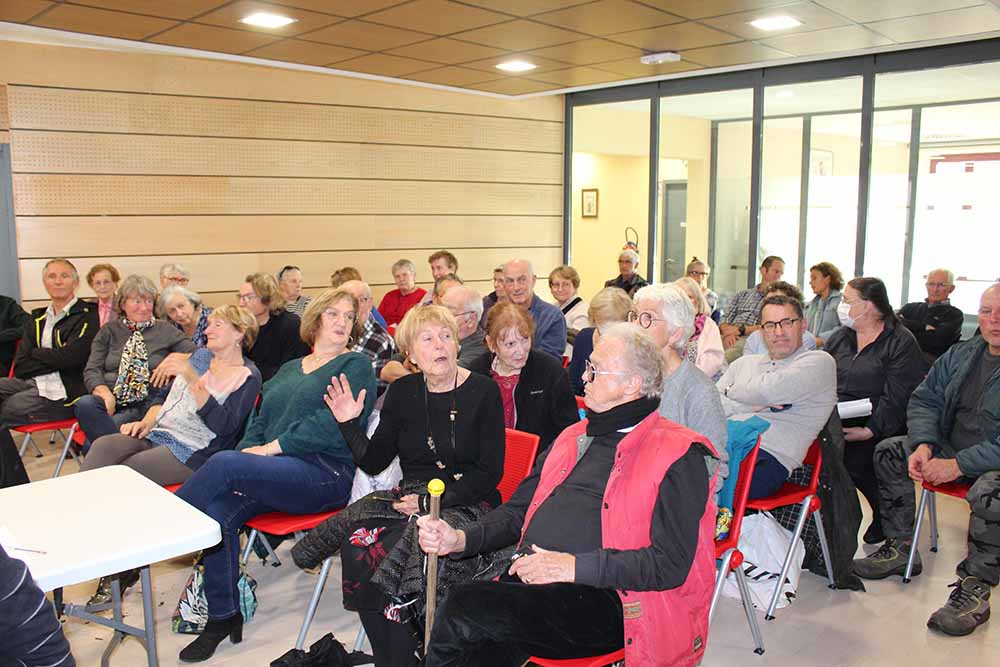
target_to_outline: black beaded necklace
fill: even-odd
[[[440,459],[432,431],[429,407],[428,391],[426,377],[424,377],[422,385],[426,420],[427,426],[427,445],[436,458],[436,466],[441,470],[445,470],[446,466]],[[451,407],[449,413],[450,437],[450,441],[453,451],[456,451],[456,445],[455,426],[457,414],[457,402],[458,370],[456,370],[454,386],[451,392]],[[456,480],[461,477],[461,473],[457,473],[453,476]]]

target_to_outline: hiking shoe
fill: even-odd
[[[986,622],[990,616],[989,600],[991,589],[989,585],[976,577],[969,576],[950,584],[954,589],[950,594],[947,603],[932,614],[927,623],[927,627],[954,636],[964,636],[970,634],[980,625]]]
[[[857,559],[853,561],[853,570],[860,578],[874,580],[883,579],[892,575],[904,575],[910,550],[910,543],[893,539],[887,539],[879,549],[863,559]],[[922,571],[922,564],[918,551],[915,558],[911,576],[919,575]]]

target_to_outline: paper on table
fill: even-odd
[[[870,399],[866,398],[852,401],[842,401],[837,404],[838,413],[841,419],[846,419],[869,416],[872,414],[872,405]]]
[[[30,547],[20,545],[12,532],[5,526],[0,526],[0,544],[9,557],[23,561],[30,569],[33,559],[40,555],[31,550],[25,550]],[[34,549],[34,547],[29,548]]]

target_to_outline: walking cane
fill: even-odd
[[[424,645],[425,655],[427,654],[435,612],[438,568],[438,554],[431,553],[427,555],[427,577],[426,600],[425,633]],[[440,498],[446,489],[443,481],[439,479],[433,479],[428,484],[428,491],[430,495],[430,516],[432,520],[440,519]]]

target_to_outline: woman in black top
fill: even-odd
[[[906,409],[911,394],[926,374],[928,366],[914,337],[905,327],[899,325],[887,297],[885,286],[880,279],[861,277],[850,281],[844,291],[838,314],[843,327],[829,336],[824,349],[833,356],[837,364],[839,402],[870,398],[872,405],[871,416],[844,420],[845,464],[854,482],[872,507],[873,521],[864,536],[865,542],[873,544],[883,540],[873,456],[875,445],[884,438],[904,434],[906,430]]]
[[[543,452],[564,429],[579,420],[579,412],[566,372],[557,359],[548,354],[531,349],[535,325],[528,310],[510,302],[501,302],[489,310],[486,323],[486,341],[490,352],[479,357],[468,366],[470,370],[493,379],[499,387],[504,408],[505,427],[539,435],[538,453]]]
[[[343,567],[344,608],[358,611],[379,665],[416,665],[416,642],[408,626],[386,619],[405,617],[423,608],[420,596],[423,589],[422,554],[416,541],[416,524],[409,518],[428,511],[427,482],[440,477],[446,485],[441,501],[442,516],[450,516],[465,525],[501,503],[496,487],[502,477],[505,451],[502,407],[497,386],[487,378],[457,366],[457,325],[449,310],[435,305],[411,309],[397,328],[396,336],[422,371],[396,380],[386,393],[378,427],[370,439],[365,434],[365,425],[358,420],[365,391],[353,399],[347,378],[333,378],[326,402],[334,415],[360,469],[369,474],[379,474],[398,455],[403,475],[399,488],[391,492],[369,494],[319,526],[293,548],[293,558],[298,566],[310,569],[340,550]],[[439,596],[448,588],[446,579],[441,581]],[[416,604],[404,605],[402,598],[418,600]]]
[[[253,314],[257,319],[259,330],[256,341],[247,356],[253,361],[260,371],[264,383],[270,380],[287,361],[300,358],[310,354],[312,350],[302,342],[299,332],[301,324],[299,316],[286,310],[286,301],[273,276],[265,273],[254,273],[246,276],[239,293],[239,304]]]

